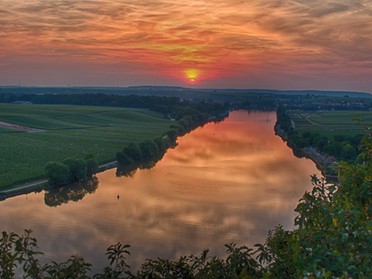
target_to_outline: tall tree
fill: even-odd
[[[63,161],[63,164],[67,165],[70,171],[70,181],[72,182],[76,181],[85,180],[87,177],[87,169],[85,161],[82,159],[67,158],[67,159]]]
[[[70,182],[70,171],[68,166],[64,164],[57,162],[48,162],[45,167],[45,174],[47,178],[50,185],[62,185],[66,184]]]

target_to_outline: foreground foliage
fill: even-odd
[[[295,220],[296,229],[287,232],[280,225],[270,231],[265,244],[256,244],[253,250],[245,246],[239,247],[232,243],[226,246],[226,256],[221,258],[208,256],[208,250],[204,250],[200,256],[184,256],[174,260],[162,259],[146,260],[137,272],[132,272],[126,260],[130,254],[128,245],[118,243],[109,247],[106,254],[110,264],[101,273],[90,276],[91,265],[79,256],[73,256],[65,262],[41,264],[38,258],[41,254],[38,250],[36,239],[31,237],[31,231],[27,230],[21,235],[3,232],[0,239],[0,278],[14,278],[16,268],[22,268],[24,278],[183,278],[368,278],[372,272],[371,263],[371,219],[372,169],[372,136],[370,132],[363,140],[361,157],[363,162],[353,165],[342,163],[339,169],[339,183],[328,185],[324,180],[313,177],[313,190],[305,193],[296,209],[298,215]]]

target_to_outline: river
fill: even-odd
[[[104,259],[105,248],[119,241],[131,245],[129,262],[135,269],[146,258],[154,258],[161,257],[172,258],[190,254],[198,254],[205,248],[209,248],[211,255],[224,255],[224,244],[234,242],[240,245],[252,245],[258,242],[264,242],[268,231],[280,223],[286,228],[292,228],[295,215],[294,209],[304,192],[311,188],[310,175],[319,173],[314,163],[308,159],[295,157],[292,152],[280,138],[274,134],[275,112],[260,112],[234,111],[224,121],[217,123],[209,123],[178,139],[178,147],[169,150],[161,161],[151,169],[139,170],[131,177],[116,177],[114,169],[98,174],[99,185],[91,185],[88,189],[78,189],[74,191],[44,192],[19,196],[0,202],[1,229],[21,233],[23,229],[32,229],[46,260],[65,261],[69,256],[78,254],[94,265],[93,271],[98,272],[108,263]]]

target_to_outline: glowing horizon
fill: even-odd
[[[150,84],[155,85],[181,85],[196,84],[201,87],[349,90],[372,92],[372,81],[370,77],[372,70],[372,23],[372,1],[303,1],[299,0],[287,1],[192,0],[188,1],[150,0],[139,1],[121,0],[65,0],[43,1],[0,0],[0,85],[14,84],[33,85],[81,85],[124,86]],[[191,77],[185,72],[191,69],[198,72],[197,76]]]

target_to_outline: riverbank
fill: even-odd
[[[275,134],[282,138],[283,141],[287,142],[287,145],[292,149],[295,156],[300,157],[305,157],[313,161],[321,172],[324,177],[329,181],[333,181],[337,180],[337,175],[331,174],[330,172],[335,164],[337,164],[336,159],[332,156],[327,155],[323,154],[318,151],[313,147],[309,146],[295,150],[294,148],[288,145],[288,135],[283,131],[277,123],[274,128]]]
[[[316,150],[315,148],[311,147],[305,147],[301,149],[301,150],[307,158],[311,159],[317,166],[319,170],[321,170],[323,176],[329,181],[333,181],[337,180],[337,175],[333,175],[329,173],[334,168],[333,166],[338,163],[337,162],[335,158],[333,156],[325,155]]]

